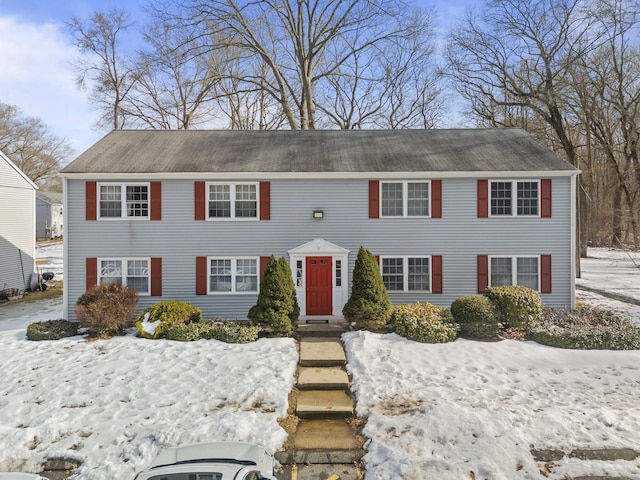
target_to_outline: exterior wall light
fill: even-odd
[[[322,219],[324,216],[324,212],[321,210],[317,210],[313,212],[313,218],[316,219]]]

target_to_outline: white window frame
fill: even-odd
[[[206,219],[210,221],[258,221],[260,218],[260,186],[259,182],[206,182],[205,197],[205,201]],[[209,215],[210,211],[209,205],[210,199],[210,187],[216,185],[229,186],[230,206],[230,217],[213,217]],[[256,215],[253,217],[236,217],[236,188],[240,185],[248,185],[255,186],[256,196]]]
[[[259,293],[260,285],[260,257],[247,257],[243,256],[241,257],[219,256],[207,256],[207,293],[210,295],[254,295]],[[211,291],[211,260],[231,260],[231,291]],[[238,274],[237,264],[239,260],[253,260],[256,264],[256,290],[246,291],[236,291],[236,278]]]
[[[492,259],[499,258],[511,260],[511,286],[515,286],[519,285],[517,282],[518,278],[517,265],[517,259],[537,259],[537,284],[536,291],[540,293],[541,285],[541,264],[539,255],[495,255],[489,256],[488,267],[488,284],[490,288],[492,285]]]
[[[488,202],[488,211],[490,217],[503,218],[521,217],[530,218],[539,218],[541,215],[541,183],[539,179],[519,179],[515,180],[507,179],[495,179],[489,181]],[[537,200],[537,214],[518,214],[518,202],[517,191],[518,183],[536,183],[538,195]],[[511,183],[511,214],[492,214],[492,185],[495,183]]]
[[[151,296],[151,257],[128,257],[124,258],[120,257],[102,257],[97,259],[98,272],[97,273],[97,281],[98,285],[102,284],[102,280],[103,276],[101,275],[102,269],[102,261],[117,261],[121,262],[121,283],[123,286],[127,286],[127,280],[128,262],[135,261],[146,261],[148,274],[147,279],[147,292],[138,292],[138,296]]]
[[[403,273],[403,290],[388,290],[389,293],[431,293],[433,286],[433,272],[432,255],[385,255],[380,257],[380,263],[379,268],[384,280],[384,270],[383,272],[384,259],[402,259]],[[409,290],[409,268],[408,264],[410,258],[428,259],[429,265],[429,290]]]
[[[413,180],[409,181],[397,180],[386,180],[380,181],[379,202],[379,218],[431,218],[432,212],[431,198],[432,192],[431,180]],[[428,191],[427,202],[429,213],[428,215],[408,215],[408,184],[428,184]],[[402,184],[402,198],[403,204],[402,211],[402,215],[383,215],[383,205],[384,201],[383,194],[383,184]]]
[[[97,190],[96,194],[97,208],[97,218],[100,220],[104,220],[108,221],[113,220],[149,220],[151,211],[151,193],[150,182],[97,182]],[[147,216],[129,216],[127,206],[126,189],[130,186],[145,186],[147,189]],[[104,186],[115,186],[120,187],[120,194],[121,212],[120,216],[102,216],[101,211],[101,188]]]

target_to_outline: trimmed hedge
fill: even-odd
[[[59,320],[53,320],[38,322],[31,324],[27,327],[27,338],[32,341],[53,340],[57,340],[62,338],[76,336],[78,333],[78,324],[79,323],[61,319]]]
[[[240,323],[221,320],[206,321],[184,324],[177,324],[169,325],[164,332],[164,338],[177,341],[193,341],[203,339],[213,339],[229,343],[250,343],[258,340],[259,327]]]
[[[488,297],[481,295],[469,295],[458,298],[451,304],[451,311],[454,321],[461,326],[461,334],[475,338],[492,338],[497,336],[500,327],[498,314],[494,305]]]
[[[139,335],[145,338],[163,338],[166,330],[172,326],[202,322],[202,313],[201,309],[189,303],[175,300],[160,302],[148,307],[140,313],[136,319],[136,325]],[[145,325],[155,323],[158,322],[153,333],[145,330]]]
[[[551,346],[570,349],[596,349],[619,350],[633,350],[640,349],[640,329],[629,320],[609,310],[583,305],[572,311],[549,309],[545,309],[541,317],[531,326],[530,337],[536,342]]]
[[[538,293],[533,290],[523,286],[499,286],[488,288],[483,294],[489,298],[496,308],[499,313],[504,327],[512,327],[529,331],[531,325],[539,319],[543,309],[543,304]]]
[[[459,327],[453,320],[452,316],[449,310],[444,307],[433,305],[429,303],[416,303],[412,304],[399,305],[393,309],[390,319],[390,323],[397,334],[402,336],[408,339],[424,343],[442,343],[452,341],[456,339]]]

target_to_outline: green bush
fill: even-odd
[[[454,321],[461,326],[461,334],[475,338],[491,338],[497,336],[499,329],[499,318],[494,305],[488,297],[481,295],[469,295],[458,298],[451,304],[451,311]]]
[[[377,261],[370,251],[361,246],[356,259],[352,277],[352,288],[351,295],[343,310],[343,314],[346,321],[354,323],[357,329],[379,330],[387,324],[393,308],[384,284]]]
[[[296,330],[300,311],[297,301],[296,293],[291,270],[287,261],[284,257],[277,259],[273,254],[269,261],[260,284],[260,290],[256,304],[249,311],[247,316],[251,320],[252,324],[260,327],[269,335],[281,337],[292,336]]]
[[[34,341],[49,340],[57,340],[62,338],[74,336],[78,334],[78,323],[61,319],[59,320],[53,320],[38,322],[31,324],[27,327],[27,338]]]
[[[394,308],[390,318],[390,322],[396,333],[408,339],[424,343],[442,343],[455,340],[460,327],[453,320],[451,313],[445,307],[437,306],[427,303],[417,303],[413,304],[398,305]]]
[[[178,341],[193,341],[203,339],[213,339],[229,343],[249,343],[257,340],[260,327],[256,326],[222,320],[214,320],[187,324],[176,324],[168,326],[164,335],[166,339]]]
[[[543,304],[538,293],[531,289],[523,286],[499,286],[489,288],[483,293],[489,298],[496,308],[500,316],[504,327],[512,327],[529,331],[531,325],[539,319],[543,309]]]
[[[95,286],[79,297],[76,303],[75,312],[79,322],[79,327],[86,328],[89,336],[105,338],[124,333],[125,329],[130,327],[137,307],[138,297],[136,290],[114,283]]]
[[[563,348],[576,349],[640,350],[640,329],[629,320],[609,310],[587,306],[582,306],[573,311],[545,309],[540,319],[532,325],[530,337],[537,342],[546,345]]]
[[[202,313],[201,309],[187,302],[172,300],[157,303],[148,307],[140,313],[136,319],[136,325],[139,335],[145,338],[164,338],[166,329],[171,326],[189,324],[202,321]],[[156,324],[153,333],[145,330],[146,324]]]

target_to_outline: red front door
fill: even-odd
[[[306,257],[306,315],[332,315],[332,268],[331,257]]]

